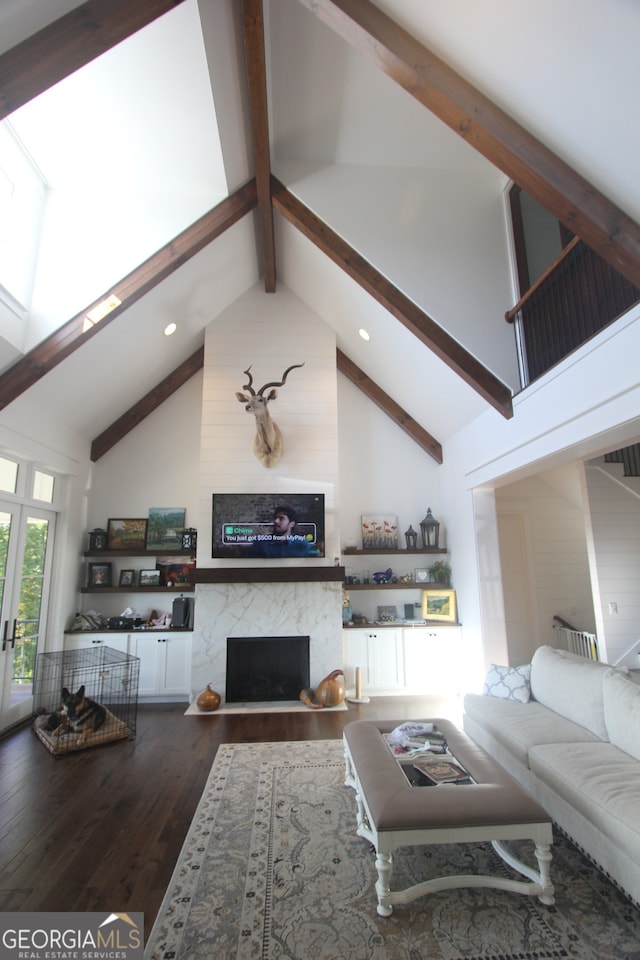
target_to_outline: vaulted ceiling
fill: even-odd
[[[177,171],[183,158],[209,154],[208,126],[219,125],[228,194],[135,265],[95,290],[58,329],[38,341],[0,375],[0,409],[27,399],[90,438],[95,460],[201,367],[204,328],[223,308],[257,282],[269,296],[283,282],[337,328],[337,367],[436,459],[441,459],[441,442],[488,404],[504,417],[512,416],[511,388],[471,337],[467,345],[456,330],[408,290],[406,278],[394,279],[359,240],[350,238],[337,210],[325,214],[314,201],[314,174],[320,166],[377,167],[397,168],[401,177],[413,166],[446,167],[490,181],[497,196],[508,178],[519,184],[635,283],[640,285],[640,229],[628,215],[369,0],[294,0],[226,2],[199,0],[202,48],[192,54],[205,55],[216,112],[195,111],[175,153],[166,145],[154,153],[146,169],[162,203],[170,191],[165,152]],[[194,0],[88,0],[0,55],[0,116],[7,116],[161,18],[170,25],[174,8],[196,8]],[[114,292],[122,304],[87,333],[84,324],[86,310]],[[363,345],[353,333],[360,325],[377,329],[377,343]],[[180,335],[163,341],[157,328],[177,318]],[[171,137],[171,104],[165,103],[163,141]],[[122,231],[132,231],[125,209],[113,211]],[[390,148],[382,120],[396,126]],[[187,115],[195,97],[175,108]],[[101,144],[86,143],[88,161]],[[175,174],[181,190],[190,174]],[[152,66],[171,71],[171,59]],[[416,374],[413,385],[406,383],[408,369]],[[101,224],[92,223],[84,243]],[[396,375],[387,376],[390,358]]]

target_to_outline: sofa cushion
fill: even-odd
[[[491,664],[487,673],[484,684],[483,695],[526,703],[530,698],[530,681],[531,665],[529,664],[513,667]]]
[[[535,651],[531,665],[531,694],[535,700],[564,717],[585,727],[602,740],[609,740],[604,717],[603,694],[602,682],[604,673],[611,668],[605,664],[547,646],[541,646]]]
[[[640,780],[637,761],[627,753],[606,742],[577,744],[545,744],[533,747],[530,752],[530,766],[533,773],[591,822],[595,831],[599,831],[636,861],[640,863]]]
[[[531,747],[536,744],[561,742],[565,743],[598,742],[598,738],[584,727],[574,723],[552,712],[541,704],[531,700],[527,704],[505,699],[499,699],[471,693],[464,696],[464,712],[482,727],[523,766],[529,767],[528,753]]]
[[[617,747],[640,761],[640,685],[628,677],[610,668],[603,676],[603,692],[604,714],[609,740]]]

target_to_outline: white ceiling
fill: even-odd
[[[84,307],[251,175],[251,151],[246,141],[247,119],[239,111],[245,99],[238,4],[216,0],[187,1],[21,110],[11,120],[49,181],[59,212],[68,203],[69,216],[59,216],[49,236],[48,263],[41,261],[28,346]],[[340,211],[323,210],[322,192],[314,194],[315,177],[367,166],[372,185],[382,169],[443,176],[453,171],[482,185],[492,199],[501,195],[505,177],[323,25],[296,0],[265,0],[273,172],[326,220]],[[249,216],[113,322],[15,403],[63,421],[90,441],[203,343],[203,330],[220,311],[259,280],[254,222]],[[338,345],[442,443],[485,408],[485,402],[287,223],[276,217],[278,278],[337,330]],[[408,0],[381,0],[378,4],[441,52],[459,26],[460,42],[452,47],[451,63],[474,41],[474,29],[486,39],[493,29],[501,50],[485,52],[484,62],[512,47],[510,34],[463,0],[434,5]],[[77,4],[70,0],[3,0],[0,29],[9,45]],[[513,23],[513,6],[527,23],[522,3],[482,0]],[[544,35],[550,0],[540,0],[537,28]],[[178,332],[168,340],[161,333],[169,318],[178,321]],[[360,325],[374,334],[366,345],[355,334]],[[522,54],[527,70],[533,69],[528,48]],[[487,71],[487,88],[495,85],[494,71]],[[412,296],[410,275],[402,280]]]

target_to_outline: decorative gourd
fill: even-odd
[[[205,712],[213,712],[219,708],[221,701],[221,695],[211,689],[210,684],[207,684],[206,690],[204,691],[198,696],[196,701],[198,709]]]
[[[315,692],[317,701],[327,707],[333,707],[342,703],[345,698],[345,679],[343,669],[336,669],[324,678],[317,687]]]

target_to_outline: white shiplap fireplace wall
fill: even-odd
[[[203,388],[197,568],[247,567],[247,579],[239,583],[199,583],[196,588],[191,691],[195,697],[209,683],[224,697],[226,674],[226,639],[230,636],[310,635],[310,681],[313,687],[329,672],[342,666],[342,602],[340,582],[253,582],[251,568],[291,568],[292,577],[302,564],[333,566],[340,549],[336,507],[338,472],[336,341],[334,331],[285,287],[271,295],[256,286],[211,323],[206,332]],[[326,556],[324,560],[270,560],[224,561],[211,559],[212,494],[216,492],[320,492],[325,494],[326,521]],[[276,467],[266,468],[253,455],[254,419],[234,396],[247,381],[244,372],[251,364],[254,390],[269,381],[279,381],[286,367],[304,361],[305,367],[292,371],[269,409],[284,434],[285,453]]]

